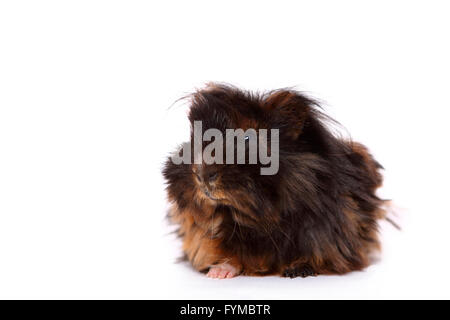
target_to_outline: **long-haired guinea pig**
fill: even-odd
[[[190,161],[177,162],[170,158],[165,164],[163,174],[167,184],[168,199],[171,203],[169,218],[179,226],[178,233],[183,242],[184,256],[195,269],[213,278],[229,278],[239,275],[278,275],[286,277],[304,277],[325,274],[342,274],[365,268],[371,263],[373,252],[379,250],[378,220],[384,218],[383,201],[374,194],[382,182],[381,167],[361,144],[339,138],[326,126],[327,118],[319,109],[316,102],[294,90],[277,90],[262,94],[248,92],[229,85],[211,84],[191,95],[189,117],[192,129],[190,147],[175,152],[179,156],[187,154]],[[203,149],[214,140],[204,138],[198,143],[194,128],[199,123],[202,135],[209,129],[214,129],[225,136],[230,129],[255,132],[258,141],[263,128],[277,139],[273,145],[267,141],[266,153],[278,153],[277,171],[273,174],[263,174],[261,169],[270,166],[262,161],[250,162],[248,137],[244,136],[245,161],[218,161],[214,163],[195,160],[195,143]],[[237,148],[215,148],[215,153],[237,160]]]

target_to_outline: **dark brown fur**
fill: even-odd
[[[183,240],[183,251],[196,270],[205,272],[212,266],[226,262],[234,266],[241,273],[247,275],[265,275],[274,274],[291,277],[324,274],[342,274],[367,267],[372,253],[379,248],[377,233],[378,224],[377,220],[383,217],[382,202],[374,193],[383,181],[379,171],[381,167],[372,157],[363,145],[338,138],[331,133],[324,123],[325,116],[318,111],[317,104],[300,93],[292,90],[279,90],[260,95],[249,93],[227,85],[211,85],[193,95],[189,116],[190,121],[203,120],[203,129],[216,128],[223,130],[227,128],[280,129],[280,167],[277,175],[265,176],[259,174],[260,165],[243,164],[239,165],[175,165],[170,160],[166,163],[163,174],[167,182],[168,197],[172,203],[170,218],[180,226],[179,233]],[[203,187],[197,176],[206,174],[217,173],[217,179],[211,189],[214,197],[221,200],[212,200],[202,191]]]

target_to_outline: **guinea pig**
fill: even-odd
[[[191,140],[187,147],[176,151],[177,157],[182,155],[191,161],[177,162],[171,157],[165,163],[163,172],[171,205],[168,216],[179,227],[177,231],[183,242],[184,256],[195,269],[213,278],[230,278],[240,275],[258,276],[275,275],[294,278],[329,274],[342,274],[366,268],[372,261],[373,253],[379,250],[378,221],[384,217],[383,202],[375,193],[382,183],[381,166],[362,144],[338,137],[329,127],[327,117],[314,100],[295,90],[283,89],[262,93],[251,93],[226,84],[211,84],[190,96],[189,120],[191,124]],[[225,155],[234,161],[217,161],[213,163],[195,157],[212,139],[194,140],[206,133],[209,128],[226,135],[230,129],[241,130],[246,162],[236,161],[238,148],[216,147],[213,153]],[[262,140],[262,131],[277,139],[274,144],[268,143],[265,152],[277,155],[276,173],[262,174],[262,170],[269,165],[260,161],[249,162],[249,138],[245,132],[256,132],[256,140]],[[200,124],[200,136],[194,132],[194,127]]]

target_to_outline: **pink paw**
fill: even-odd
[[[236,268],[226,263],[218,265],[214,266],[211,266],[206,276],[210,278],[221,279],[231,278],[237,275],[238,271]]]

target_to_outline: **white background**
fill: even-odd
[[[448,135],[450,55],[449,35],[450,23],[448,1],[254,1],[1,1],[0,6],[0,298],[272,298],[364,298],[450,298],[449,245],[450,236]],[[175,100],[209,81],[226,81],[254,91],[294,86],[323,101],[327,111],[345,126],[353,138],[366,144],[386,169],[382,196],[394,199],[403,229],[401,233],[386,223],[382,228],[384,250],[380,262],[363,271],[346,275],[298,279],[240,277],[228,280],[211,280],[195,272],[188,265],[173,263],[180,253],[180,243],[170,232],[164,219],[167,206],[160,166],[168,153],[188,136],[187,106],[179,103],[171,107]]]

